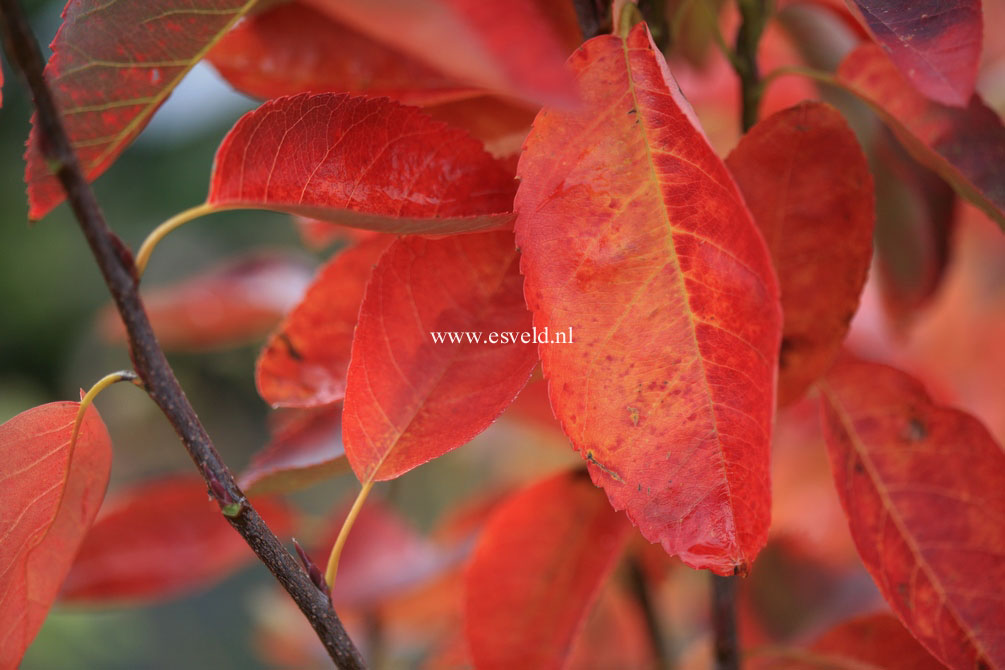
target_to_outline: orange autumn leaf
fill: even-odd
[[[563,44],[568,42],[573,30],[571,13],[544,9],[545,2],[538,0],[510,0],[506,3],[484,2],[480,0],[308,0],[309,4],[391,47],[472,85],[498,93],[540,104],[547,103],[569,106],[575,104],[574,85],[562,64],[568,52]]]
[[[354,336],[347,377],[343,416],[343,439],[348,460],[361,483],[394,478],[469,441],[496,419],[524,387],[538,361],[534,344],[521,341],[490,343],[489,332],[522,334],[531,330],[531,316],[524,303],[516,249],[511,232],[503,231],[429,239],[414,236],[397,238],[380,259],[367,286]],[[433,335],[480,333],[486,341],[435,341]]]
[[[778,647],[760,652],[756,650],[751,654],[752,668],[756,670],[939,670],[945,667],[925,650],[894,616],[886,612],[857,617],[843,622],[822,635],[807,649]]]
[[[268,7],[237,25],[213,49],[206,57],[224,78],[238,90],[260,98],[272,98],[306,92],[344,92],[365,93],[374,97],[386,96],[406,104],[429,105],[470,97],[478,93],[472,87],[440,73],[337,22],[315,9],[298,1]]]
[[[101,514],[85,538],[76,556],[61,593],[61,601],[97,603],[150,602],[178,596],[206,586],[234,572],[253,559],[254,555],[241,536],[227,522],[216,503],[210,500],[204,481],[196,476],[175,475],[136,484],[110,497]],[[275,533],[281,536],[288,534],[292,523],[289,509],[277,501],[260,498],[252,503]]]
[[[770,501],[768,464],[781,319],[777,283],[766,247],[730,175],[710,147],[642,23],[626,39],[606,35],[589,40],[571,59],[587,109],[580,114],[545,108],[539,115],[520,161],[516,230],[527,299],[538,331],[573,331],[574,344],[541,344],[539,349],[555,415],[616,509],[624,509],[643,535],[693,566],[727,574],[746,571],[767,538]]]
[[[271,100],[241,118],[224,139],[216,155],[207,204],[215,209],[261,209],[274,210],[382,232],[445,234],[505,226],[512,218],[513,179],[506,167],[485,153],[480,143],[463,132],[431,119],[419,109],[384,100],[330,93],[304,94]]]
[[[466,574],[464,609],[466,635],[473,662],[477,668],[562,668],[566,664],[576,635],[630,535],[631,527],[623,517],[611,509],[604,496],[581,470],[554,475],[510,496],[490,519],[478,540]]]
[[[260,338],[273,328],[303,293],[310,276],[310,268],[303,260],[283,253],[260,251],[227,260],[175,283],[150,287],[144,291],[144,305],[161,346],[172,351],[203,351],[239,345]],[[110,341],[125,342],[126,334],[119,315],[112,305],[102,312],[98,325],[102,335]]]
[[[93,406],[85,413],[72,454],[69,447],[79,402],[59,402],[40,406],[21,413],[0,426],[0,488],[3,504],[0,510],[0,668],[15,668],[40,628],[100,507],[108,481],[112,459],[111,442],[103,422]]]
[[[871,260],[874,213],[873,185],[866,160],[851,129],[837,110],[823,103],[806,102],[763,119],[747,133],[725,161],[770,249],[779,280],[784,318],[780,358],[779,404],[786,405],[798,400],[831,363],[840,348],[858,304]]]
[[[932,654],[954,669],[1005,665],[1005,619],[999,597],[1005,578],[1005,524],[1005,453],[982,424],[964,412],[934,405],[919,382],[893,368],[846,358],[839,362],[826,376],[820,387],[827,439],[835,480],[858,552],[883,595],[905,626]]]
[[[263,399],[274,407],[316,407],[337,402],[344,397],[346,380],[353,335],[365,289],[373,267],[392,241],[391,236],[380,236],[360,243],[339,253],[320,270],[301,301],[289,314],[265,345],[256,365],[256,384]]]

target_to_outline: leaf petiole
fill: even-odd
[[[170,218],[155,228],[147,237],[142,244],[136,257],[137,276],[142,277],[153,251],[157,244],[169,234],[186,223],[221,209],[217,206],[206,202],[181,212]]]
[[[330,590],[334,586],[339,560],[350,531],[356,520],[366,499],[373,487],[375,481],[371,480],[361,486],[361,490],[354,502],[342,526],[331,551],[326,569],[325,580]]]
[[[69,446],[70,459],[72,459],[73,452],[76,444],[85,413],[98,395],[109,386],[122,381],[139,382],[139,376],[134,372],[124,370],[108,374],[93,385],[84,395],[81,399],[71,435]]]

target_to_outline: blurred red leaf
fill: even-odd
[[[160,344],[167,350],[199,351],[238,345],[263,337],[278,322],[303,294],[310,277],[310,270],[303,260],[286,254],[274,252],[254,252],[222,263],[174,284],[157,286],[144,290],[144,303]],[[126,338],[120,317],[111,305],[101,313],[99,327],[104,337],[112,341],[124,342]]]
[[[829,368],[843,341],[857,306],[871,260],[874,213],[873,187],[869,167],[853,133],[837,110],[823,103],[806,102],[766,118],[747,133],[726,161],[770,250],[779,279],[784,320],[779,366],[778,396],[781,406],[794,402]]]
[[[381,236],[361,243],[339,253],[320,270],[301,301],[289,314],[264,347],[256,365],[256,384],[263,399],[274,407],[314,407],[337,402],[344,397],[347,371],[353,336],[364,292],[373,267],[392,241],[391,236]]]
[[[74,555],[98,512],[108,481],[112,457],[111,442],[103,422],[93,406],[85,413],[74,450],[70,453],[69,445],[79,402],[56,402],[29,409],[0,425],[0,489],[3,493],[0,510],[0,668],[15,668],[40,628],[70,568]]]
[[[768,468],[775,379],[781,324],[777,284],[766,247],[729,174],[706,141],[643,24],[623,40],[615,36],[594,37],[570,59],[588,108],[580,115],[546,109],[539,115],[520,161],[516,229],[527,298],[538,330],[572,331],[575,344],[540,344],[543,373],[548,380],[553,409],[598,484],[603,484],[615,509],[625,509],[645,537],[693,566],[727,574],[745,571],[767,538],[770,503]]]
[[[320,220],[294,216],[293,220],[302,241],[309,248],[315,250],[322,250],[340,241],[347,243],[362,241],[381,234],[377,232],[344,226]]]
[[[929,100],[915,90],[878,45],[862,45],[846,57],[837,71],[838,81],[867,102],[886,123],[915,159],[936,172],[954,186],[959,194],[974,203],[1005,228],[1005,191],[1000,187],[1005,180],[1005,129],[999,116],[976,95],[971,98],[968,106],[962,109],[943,105]]]
[[[386,100],[325,93],[315,95],[305,94],[272,100],[242,117],[224,139],[216,156],[207,203],[219,208],[253,208],[270,209],[382,232],[407,233],[451,233],[504,226],[510,219],[515,185],[509,170],[483,151],[481,144],[464,133],[433,120],[419,110]]]
[[[353,341],[347,380],[343,418],[343,438],[348,459],[361,483],[392,479],[469,441],[495,420],[523,388],[537,363],[536,347],[530,343],[434,342],[431,331],[461,333],[478,330],[487,341],[489,332],[522,333],[531,330],[531,317],[524,304],[516,250],[511,232],[493,232],[432,240],[416,237],[399,237],[379,260],[367,287]]]
[[[197,477],[177,475],[136,484],[112,496],[82,544],[61,592],[61,600],[68,602],[144,602],[176,597],[207,586],[237,570],[255,557],[244,540],[226,521],[215,502],[209,499],[205,483]],[[289,510],[277,501],[260,499],[253,501],[254,506],[278,536],[288,535],[292,524]]]
[[[575,637],[632,531],[624,517],[611,509],[604,496],[581,470],[552,476],[514,494],[501,505],[480,536],[467,571],[464,612],[465,628],[472,659],[478,668],[564,668]]]
[[[927,305],[941,285],[950,259],[952,234],[955,227],[955,194],[951,186],[935,173],[913,160],[885,131],[879,138],[874,148],[878,161],[874,169],[877,186],[877,210],[876,233],[877,266],[881,279],[880,285],[886,309],[898,326],[907,326],[918,310]]]
[[[752,654],[751,661],[754,669],[792,670],[938,670],[945,667],[927,652],[896,618],[886,613],[878,613],[847,620],[824,634],[806,650],[800,649],[773,648],[761,653]]]
[[[362,608],[372,607],[383,599],[433,579],[458,562],[463,555],[456,547],[442,547],[424,538],[402,520],[389,506],[373,498],[365,504],[355,522],[340,557],[338,575],[332,593],[334,604]],[[340,505],[340,513],[333,516],[333,524],[313,554],[316,565],[324,566],[350,505]]]
[[[341,440],[341,407],[331,406],[308,410],[290,410],[288,414],[277,420],[270,440],[266,446],[252,457],[251,461],[240,477],[240,487],[250,495],[255,495],[295,491],[336,475],[348,469]]]
[[[428,107],[423,110],[435,119],[445,122],[452,126],[466,130],[474,137],[482,141],[487,152],[500,158],[518,154],[534,119],[537,110],[494,96],[482,96],[475,98],[449,102]]]
[[[844,359],[835,366],[821,385],[825,432],[837,486],[858,551],[883,595],[908,629],[939,659],[955,669],[1005,665],[1005,616],[1001,607],[1000,587],[1005,581],[1005,453],[978,421],[961,411],[935,406],[919,383],[907,375],[887,366]]]
[[[510,0],[506,3],[484,2],[477,0],[308,0],[310,4],[353,27],[442,71],[481,88],[535,102],[569,106],[575,104],[574,85],[563,65],[567,50],[560,41],[571,32],[567,29],[569,14],[541,10],[546,3],[539,0]],[[552,24],[554,20],[565,21],[562,25]]]
[[[86,177],[91,181],[105,171],[140,132],[181,79],[253,4],[255,0],[151,0],[144,2],[109,2],[105,0],[69,0],[64,10],[62,24],[51,46],[53,52],[45,71],[68,134]],[[39,131],[34,118],[28,146],[25,178],[28,188],[30,219],[40,219],[64,199],[64,191],[49,167],[41,149]]]
[[[225,79],[238,90],[260,98],[272,98],[306,92],[355,92],[377,97],[386,96],[403,103],[421,105],[440,103],[476,95],[475,90],[361,34],[337,22],[315,9],[297,1],[265,8],[235,27],[209,52],[208,59]]]
[[[927,97],[942,104],[965,107],[974,93],[982,47],[983,24],[982,19],[981,0],[959,0],[949,3],[938,0],[894,0],[849,0],[848,5],[856,9],[873,36],[915,88]]]

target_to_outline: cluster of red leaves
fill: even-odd
[[[879,157],[874,170],[843,116],[799,80],[784,79],[767,90],[761,121],[735,143],[714,119],[736,120],[735,82],[723,59],[699,70],[671,49],[671,66],[643,22],[582,43],[570,2],[540,0],[491,3],[470,0],[304,0],[251,10],[252,2],[158,0],[141,6],[70,0],[47,71],[89,178],[99,175],[137,134],[187,70],[204,57],[237,89],[269,100],[237,122],[217,152],[206,202],[211,209],[260,208],[295,214],[312,241],[349,240],[320,270],[291,311],[303,274],[279,258],[246,261],[148,297],[166,347],[223,346],[260,335],[281,319],[257,362],[256,381],[263,399],[286,412],[242,479],[253,492],[285,492],[351,468],[362,484],[390,480],[473,439],[513,403],[539,364],[544,380],[522,398],[523,411],[560,427],[584,462],[484,504],[424,540],[379,506],[367,506],[346,550],[332,601],[364,616],[379,614],[439,641],[430,667],[588,667],[602,657],[634,668],[654,662],[642,613],[613,574],[625,555],[655,589],[667,567],[648,542],[690,566],[723,575],[748,574],[770,538],[773,429],[777,478],[775,537],[799,538],[817,525],[834,532],[825,560],[843,564],[850,545],[830,521],[846,518],[854,547],[894,614],[845,621],[807,648],[765,651],[764,667],[1004,667],[1005,625],[997,592],[1005,577],[1005,452],[975,417],[932,401],[917,380],[891,367],[841,354],[871,263],[878,200],[880,257],[890,312],[903,325],[933,297],[950,255],[951,189],[1005,226],[1005,125],[975,90],[982,49],[981,3],[790,2],[767,29],[759,58],[764,71],[797,61],[782,15],[800,11],[857,43],[825,79],[862,99],[890,129],[865,147]],[[72,456],[66,447],[76,403],[37,407],[0,427],[5,496],[1,518],[0,583],[2,665],[16,665],[60,588],[66,601],[164,598],[219,578],[250,555],[205,500],[198,480],[172,479],[117,494],[94,522],[111,459],[107,435],[91,409]],[[31,216],[38,219],[62,200],[33,133],[26,158]],[[431,333],[521,332],[572,332],[572,342],[436,342]],[[915,209],[899,229],[882,218],[895,188]],[[292,527],[288,509],[270,498],[256,503],[281,535]],[[824,478],[834,480],[843,510],[818,495]],[[398,596],[409,589],[427,599],[419,615]],[[833,476],[807,449],[825,441]],[[430,630],[430,606],[454,630]],[[314,560],[322,564],[331,539],[323,534]],[[822,421],[807,420],[806,407],[818,405]]]

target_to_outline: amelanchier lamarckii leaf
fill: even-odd
[[[575,105],[575,87],[562,64],[568,52],[563,47],[561,39],[567,35],[569,13],[545,8],[552,0],[509,0],[505,3],[476,0],[306,0],[306,2],[384,43],[459,79],[484,89],[539,104]]]
[[[141,2],[119,2],[104,0],[70,0],[64,9],[63,22],[52,44],[53,54],[46,67],[46,75],[63,116],[65,127],[87,178],[93,180],[103,173],[145,126],[176,85],[226,31],[255,4],[255,0],[145,0]],[[34,126],[28,143],[26,176],[30,219],[38,220],[63,200],[65,194],[43,155],[38,128]]]
[[[778,647],[764,654],[752,654],[750,667],[754,670],[939,670],[945,667],[922,647],[895,617],[886,612],[862,616],[842,622],[821,636],[807,650]]]
[[[154,286],[144,292],[144,304],[161,346],[166,350],[202,351],[233,346],[258,339],[272,330],[302,295],[310,280],[311,268],[302,258],[272,251],[255,251],[233,258],[173,284]],[[114,341],[126,341],[126,334],[120,316],[110,304],[102,313],[99,327],[105,337]]]
[[[785,405],[797,400],[829,366],[837,353],[856,310],[872,256],[874,209],[873,184],[866,159],[842,115],[827,104],[808,102],[777,113],[755,125],[725,161],[769,247],[779,279],[784,317],[783,336],[780,354],[779,403]]]
[[[981,0],[951,0],[848,0],[848,5],[857,10],[867,27],[892,60],[917,89],[927,97],[943,104],[963,107],[967,106],[974,91],[982,47],[983,26]]]
[[[15,668],[41,626],[69,570],[75,554],[96,515],[103,499],[109,476],[112,456],[110,439],[101,418],[93,407],[85,413],[72,456],[69,447],[79,402],[57,402],[37,407],[22,413],[0,426],[0,546],[0,668]]]
[[[908,375],[886,366],[842,358],[820,384],[826,438],[836,483],[859,554],[888,603],[906,626],[932,654],[954,669],[1005,667],[1005,614],[1001,587],[1005,579],[1005,452],[983,425],[964,412],[934,405],[920,384]]]
[[[495,420],[523,388],[537,363],[536,347],[521,337],[531,330],[531,316],[525,305],[512,232],[500,231],[432,239],[412,236],[396,239],[374,269],[359,312],[348,371],[343,414],[343,440],[349,463],[362,483],[391,479],[469,441]],[[467,332],[479,335],[482,341],[469,341]]]
[[[225,138],[216,155],[207,203],[217,209],[270,209],[382,232],[445,234],[506,226],[512,219],[512,203],[515,187],[510,170],[485,152],[480,142],[427,116],[417,108],[403,106],[384,98],[373,99],[325,92],[317,95],[304,94],[272,100],[242,117]]]
[[[603,493],[594,486],[584,471],[558,473],[515,494],[501,505],[481,533],[466,574],[465,603],[465,630],[471,655],[477,668],[498,669],[523,667],[556,670],[565,667],[572,644],[604,582],[633,531],[629,522],[609,506]]]
[[[582,114],[545,109],[539,114],[519,164],[516,232],[527,299],[538,330],[573,330],[574,344],[540,344],[540,354],[554,412],[616,509],[624,509],[646,538],[693,566],[727,574],[745,571],[766,540],[770,503],[768,460],[781,327],[778,287],[767,249],[729,173],[711,149],[643,23],[626,37],[600,36],[589,41],[569,59],[587,108]]]
[[[98,519],[82,543],[67,577],[61,596],[61,601],[100,603],[150,601],[174,597],[208,585],[239,569],[255,557],[241,537],[226,521],[215,502],[208,498],[205,482],[197,476],[171,475],[157,480],[139,483],[110,497]],[[282,503],[269,499],[253,500],[256,509],[277,536],[287,535],[292,525],[289,509]]]
[[[254,454],[239,479],[240,486],[249,495],[281,493],[299,490],[348,470],[341,438],[341,406],[335,405],[304,410],[282,410],[270,416],[271,438],[261,450]]]
[[[274,407],[314,407],[335,403],[344,397],[347,372],[354,331],[365,289],[373,267],[392,241],[392,236],[381,236],[360,243],[338,254],[322,268],[302,299],[270,338],[259,357],[256,368],[256,382],[260,396]]]
[[[929,100],[915,90],[880,47],[868,43],[850,53],[842,62],[837,72],[838,82],[867,102],[886,123],[905,147],[917,161],[935,171],[953,186],[961,196],[973,202],[1005,229],[1005,128],[1000,117],[975,94],[964,108],[949,107]]]
[[[208,59],[223,77],[237,89],[260,98],[272,98],[306,92],[347,92],[366,93],[374,97],[387,96],[402,103],[419,105],[440,103],[475,96],[479,91],[367,37],[300,2],[290,2],[269,7],[245,20],[228,33],[208,55]]]

